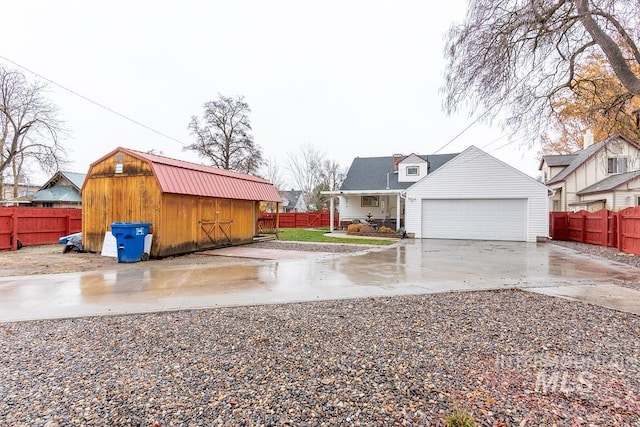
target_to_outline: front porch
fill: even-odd
[[[365,223],[379,227],[383,226],[397,230],[404,227],[404,199],[402,198],[400,190],[384,190],[382,191],[371,191],[367,192],[355,191],[340,191],[322,192],[330,196],[330,210],[331,216],[330,224],[334,224],[333,216],[335,211],[336,201],[338,201],[338,208],[340,215],[340,229],[345,229],[350,224],[356,222]],[[333,230],[333,226],[329,229]]]

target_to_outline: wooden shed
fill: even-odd
[[[153,235],[150,257],[163,257],[219,247],[252,242],[257,233],[260,201],[280,203],[281,199],[273,184],[253,176],[146,153],[124,148],[118,148],[91,164],[82,188],[83,222],[83,244],[86,251],[101,252],[106,232],[110,232],[112,222],[147,222],[152,224],[149,233]]]

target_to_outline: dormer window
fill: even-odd
[[[409,176],[418,176],[419,174],[419,166],[409,166],[407,167],[406,168],[406,175]]]
[[[608,173],[612,174],[627,173],[627,157],[618,157],[616,158],[608,158]]]

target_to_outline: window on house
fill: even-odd
[[[637,201],[636,206],[640,206],[640,196],[637,196]]]
[[[364,207],[378,207],[379,205],[379,197],[377,196],[362,196],[361,199],[361,206]]]
[[[627,172],[627,157],[619,157],[617,158],[608,158],[608,173],[613,174],[623,173]]]
[[[410,166],[406,167],[406,175],[409,176],[415,176],[419,175],[419,167],[417,166]]]
[[[553,206],[552,210],[555,212],[561,211],[560,210],[560,205],[559,200],[553,200]]]

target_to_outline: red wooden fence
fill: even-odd
[[[640,255],[640,207],[636,207],[623,210],[618,212],[617,225],[618,229],[617,234],[618,241],[617,246],[620,251]]]
[[[44,244],[58,243],[60,237],[82,231],[82,210],[74,208],[37,208],[15,207],[0,207],[0,250],[17,249],[18,238],[24,246],[30,246]]]
[[[603,246],[615,247],[622,252],[640,255],[640,207],[635,207],[615,212],[604,209],[594,212],[581,211],[573,213],[565,212],[551,212],[549,224],[551,238],[557,240],[567,240]]]
[[[330,213],[314,212],[297,212],[293,213],[279,213],[279,224],[280,228],[312,228],[329,226],[330,222]],[[276,215],[275,213],[264,213],[260,215],[259,220],[265,223],[275,221]],[[338,213],[335,213],[334,218],[334,227],[339,226],[339,217]]]

